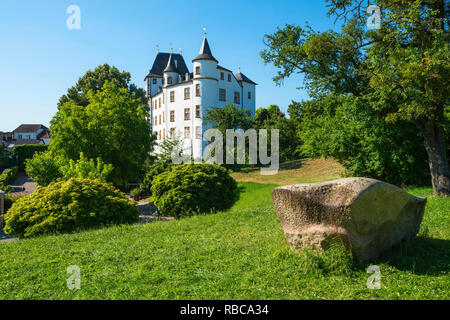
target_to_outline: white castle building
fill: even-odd
[[[203,146],[208,142],[203,140],[203,133],[210,127],[203,120],[206,110],[212,107],[223,107],[230,103],[250,111],[253,116],[255,112],[255,88],[256,84],[239,71],[236,75],[230,70],[219,65],[217,59],[213,56],[205,34],[202,45],[198,56],[192,60],[194,72],[190,72],[181,54],[167,53],[158,53],[149,74],[145,78],[147,94],[151,111],[151,119],[152,131],[157,137],[158,143],[176,133],[184,139],[184,149],[196,159],[201,159]]]

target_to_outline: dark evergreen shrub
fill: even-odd
[[[213,212],[230,208],[236,199],[237,189],[237,183],[229,174],[228,170],[218,165],[202,164],[186,164],[173,167],[170,171],[166,171],[154,178],[151,188],[155,204],[162,215],[171,216],[178,218],[199,214],[203,214]]]

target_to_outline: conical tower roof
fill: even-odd
[[[178,73],[175,65],[172,52],[171,53],[169,57],[168,63],[166,67],[163,72],[165,73],[168,72],[173,72]]]
[[[212,60],[216,62],[219,62],[214,57],[212,54],[210,47],[205,34],[202,45],[200,51],[198,55],[193,61],[193,62],[199,60]]]

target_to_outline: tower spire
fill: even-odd
[[[210,60],[214,61],[218,63],[217,58],[216,60],[212,54],[208,41],[206,37],[206,28],[203,28],[205,31],[203,42],[198,55],[193,61],[200,60]]]
[[[171,52],[169,58],[168,63],[166,67],[163,72],[177,72],[173,57],[173,49],[172,47]]]

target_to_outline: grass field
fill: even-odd
[[[260,184],[252,182],[241,182],[241,197],[231,210],[207,216],[201,216],[170,222],[160,222],[144,225],[114,227],[68,235],[51,236],[9,243],[0,243],[0,299],[450,299],[450,198],[430,197],[419,236],[414,240],[403,243],[372,263],[381,267],[381,290],[369,290],[366,286],[368,264],[354,264],[338,250],[330,251],[321,256],[311,251],[292,252],[285,240],[281,226],[273,209],[270,197],[274,184]],[[81,270],[81,289],[70,291],[66,286],[68,275],[66,271],[69,265],[78,265]],[[417,195],[430,196],[433,191],[428,188],[407,190]],[[303,182],[301,176],[297,176],[298,183]]]
[[[280,164],[280,169],[276,175],[267,175],[265,176],[260,174],[260,169],[253,169],[245,171],[233,173],[232,176],[238,181],[245,182],[270,183],[280,185],[287,185],[301,183],[311,183],[337,179],[344,173],[344,168],[337,162],[331,159],[301,159]]]

